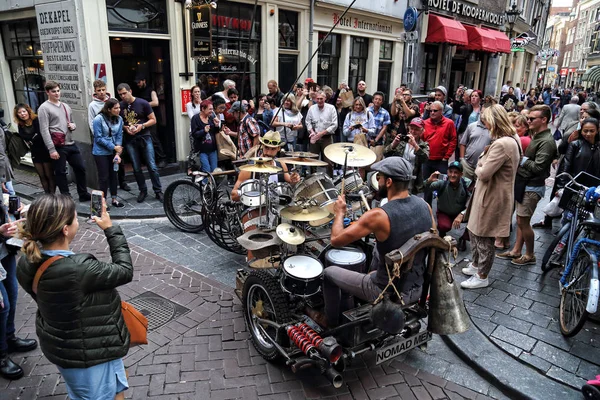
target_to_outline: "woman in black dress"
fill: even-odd
[[[40,131],[39,122],[36,115],[29,105],[20,103],[15,106],[13,114],[14,119],[18,126],[18,130],[19,134],[27,144],[29,146],[33,162],[40,179],[44,192],[54,194],[56,186],[55,183],[53,165],[47,149],[43,141]]]

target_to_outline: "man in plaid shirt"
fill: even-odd
[[[238,144],[239,158],[243,158],[248,150],[259,143],[260,133],[260,128],[256,120],[247,113],[247,106],[239,101],[234,102],[229,111],[234,117],[238,123]]]
[[[375,126],[374,136],[369,138],[369,146],[376,152],[378,161],[383,158],[383,148],[386,131],[391,122],[389,112],[382,107],[384,96],[383,92],[378,91],[373,94],[373,105],[367,109],[372,113]]]

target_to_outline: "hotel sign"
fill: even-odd
[[[495,13],[482,8],[478,6],[453,0],[428,0],[428,7],[431,9],[436,9],[448,12],[456,15],[475,19],[487,23],[497,25],[504,25],[506,21],[506,18],[504,14]]]

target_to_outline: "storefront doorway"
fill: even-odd
[[[159,105],[155,110],[159,135],[169,162],[176,162],[176,149],[174,125],[174,108],[172,94],[169,41],[156,39],[139,39],[120,37],[111,37],[111,54],[115,86],[121,83],[128,83],[131,87],[135,96],[139,89],[134,81],[137,73],[144,74],[148,79],[147,83],[153,87],[157,94],[159,101]],[[116,97],[118,93],[110,93]]]

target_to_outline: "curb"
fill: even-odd
[[[512,357],[492,343],[471,320],[472,328],[461,334],[441,336],[442,340],[464,361],[485,379],[510,398],[529,399],[538,399],[542,400],[551,398],[572,399],[579,399],[582,395],[580,391],[556,381],[538,372]]]

